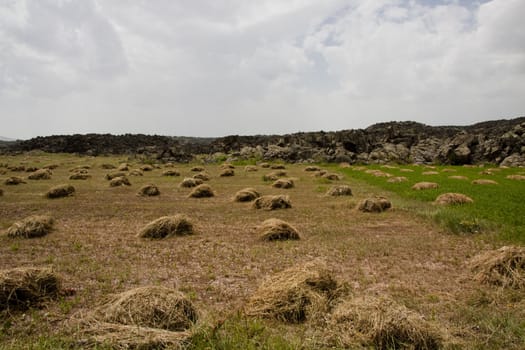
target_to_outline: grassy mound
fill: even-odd
[[[51,174],[52,174],[51,170],[47,169],[40,169],[38,170],[37,170],[28,175],[28,179],[33,180],[46,180],[51,179]]]
[[[245,310],[246,315],[256,317],[274,319],[289,323],[299,323],[311,319],[316,319],[330,310],[331,303],[336,296],[339,285],[332,275],[322,265],[314,263],[308,263],[287,269],[265,280],[247,303]]]
[[[267,196],[262,196],[256,199],[253,204],[253,208],[258,209],[271,210],[292,208],[291,202],[289,196],[281,195],[265,195]]]
[[[114,179],[110,180],[109,186],[111,187],[126,186],[131,186],[131,184],[129,180],[126,176],[119,176],[121,177],[112,178]]]
[[[485,252],[473,258],[470,264],[474,272],[476,272],[475,279],[482,283],[506,287],[510,287],[522,289],[525,288],[525,248],[514,246],[505,246],[497,250]]]
[[[140,196],[156,196],[160,195],[160,191],[156,185],[152,184],[149,184],[142,186],[139,190],[137,194]]]
[[[193,225],[188,218],[182,215],[176,215],[170,216],[161,217],[151,222],[141,229],[137,236],[143,238],[148,238],[159,239],[173,236],[190,235],[194,233],[193,229]]]
[[[437,183],[431,182],[419,182],[410,187],[414,190],[420,190],[435,189],[439,188],[439,185]]]
[[[294,181],[291,179],[277,179],[272,185],[272,187],[278,188],[289,189],[294,187]]]
[[[14,176],[12,177],[7,178],[4,182],[5,185],[13,185],[24,184],[26,183],[23,179],[19,177]]]
[[[457,193],[445,193],[440,195],[436,198],[435,203],[439,205],[457,205],[471,203],[473,202],[473,199],[463,194]]]
[[[260,197],[260,194],[256,189],[252,188],[246,188],[239,191],[235,194],[234,201],[239,202],[249,202],[254,200],[259,197]]]
[[[299,240],[300,236],[299,232],[292,226],[286,222],[279,219],[272,218],[266,220],[259,226],[260,236],[263,241],[288,240]]]
[[[326,194],[330,196],[350,196],[352,195],[352,191],[349,185],[338,185],[330,188]]]
[[[7,232],[7,236],[13,238],[19,237],[26,238],[30,238],[41,237],[49,233],[53,229],[54,220],[51,216],[45,215],[34,215],[23,219],[22,221],[16,222],[8,228]]]
[[[360,202],[357,209],[363,212],[375,212],[377,213],[382,212],[388,210],[392,206],[390,201],[387,199],[383,197],[374,197],[370,198],[367,198]]]
[[[194,198],[204,198],[216,196],[214,192],[210,186],[206,184],[201,184],[197,186],[190,192],[189,197]]]
[[[196,178],[184,178],[182,182],[181,182],[179,186],[185,188],[190,188],[195,187],[203,183],[203,180]]]
[[[49,299],[57,296],[60,290],[60,285],[58,277],[48,268],[41,268],[28,267],[24,268],[18,268],[6,270],[0,270],[0,310],[12,308],[22,309],[26,309],[33,306],[38,306],[38,304]]]
[[[61,184],[63,185],[58,185],[53,187],[46,192],[45,196],[50,199],[59,198],[70,196],[74,195],[75,189],[72,185],[65,184]]]
[[[376,349],[421,349],[432,350],[441,348],[441,334],[419,314],[389,299],[367,296],[365,297],[353,298],[338,305],[333,312],[330,327],[336,335],[338,345],[351,348],[372,347]]]

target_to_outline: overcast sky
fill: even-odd
[[[83,133],[136,133],[197,136],[219,136],[235,134],[260,134],[362,128],[377,122],[396,120],[413,120],[433,125],[464,124],[485,120],[525,115],[525,0],[517,0],[213,0],[0,0],[0,135],[15,138],[28,138],[40,135]]]

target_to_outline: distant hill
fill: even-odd
[[[0,136],[0,141],[9,142],[16,141],[16,140],[11,138]]]

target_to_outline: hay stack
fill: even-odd
[[[294,187],[294,181],[291,179],[277,179],[272,185],[272,187],[285,189],[289,189]]]
[[[204,198],[216,196],[214,192],[210,186],[206,184],[200,184],[193,189],[189,195],[189,197],[194,198]]]
[[[266,279],[255,293],[249,300],[245,308],[246,315],[256,317],[274,319],[289,323],[299,323],[310,319],[314,320],[330,310],[331,303],[337,294],[338,283],[324,266],[316,263],[308,263],[287,269]]]
[[[398,176],[400,177],[393,177],[388,179],[387,182],[390,183],[396,183],[407,182],[408,180],[407,178],[403,176]]]
[[[25,166],[21,165],[17,166],[11,166],[7,168],[13,172],[22,172],[26,170]]]
[[[472,184],[481,185],[498,185],[498,182],[494,181],[495,180],[483,179],[477,179],[472,181]]]
[[[477,274],[473,277],[481,283],[521,289],[525,288],[525,247],[505,246],[497,250],[485,252],[473,258],[470,263],[471,268]]]
[[[90,175],[86,173],[74,173],[69,176],[70,181],[71,180],[86,180],[91,178],[91,175]]]
[[[28,172],[37,172],[35,171],[39,170],[39,168],[34,166],[28,166],[30,167],[26,167],[25,171]]]
[[[439,173],[440,172],[432,171],[425,171],[427,172],[422,172],[422,175],[438,175]]]
[[[269,163],[263,162],[264,163],[260,163],[259,166],[262,168],[270,168],[270,164]]]
[[[91,169],[91,166],[89,165],[80,165],[75,167],[74,167],[70,169],[69,168],[69,172],[75,172],[83,170],[87,170]]]
[[[233,169],[227,168],[225,169],[220,173],[220,177],[230,177],[235,175],[235,173]]]
[[[169,170],[167,170],[162,173],[162,176],[170,176],[177,177],[181,175],[178,171],[171,169]]]
[[[321,176],[326,179],[331,180],[337,181],[342,179],[342,176],[338,174],[334,173],[327,173]]]
[[[439,185],[437,183],[431,182],[421,182],[414,184],[411,188],[414,190],[420,190],[435,189],[439,188]]]
[[[121,177],[116,177],[111,180],[109,184],[110,187],[127,186],[131,186],[131,184],[129,180],[126,176],[119,176]]]
[[[134,169],[130,171],[128,175],[131,176],[143,176],[143,172],[139,169]]]
[[[436,198],[435,203],[439,205],[457,205],[461,204],[472,203],[473,199],[463,194],[457,193],[445,193],[440,195]]]
[[[314,176],[317,177],[321,177],[327,174],[328,172],[326,170],[322,170],[322,169],[316,172],[314,172]]]
[[[51,163],[53,164],[48,164],[43,167],[45,169],[53,170],[59,167],[59,165],[55,163]]]
[[[203,181],[197,178],[184,178],[182,182],[181,182],[179,186],[185,188],[190,188],[195,187],[203,183]]]
[[[107,170],[111,170],[116,168],[116,166],[112,164],[105,163],[100,165],[101,168]]]
[[[372,169],[368,169],[370,170],[366,170],[365,173],[369,174],[376,177],[392,177],[393,175],[389,173],[381,171],[382,170]]]
[[[313,172],[322,170],[319,167],[315,166],[308,166],[303,170],[307,172]]]
[[[7,236],[13,238],[19,237],[26,238],[30,238],[41,237],[49,233],[53,229],[54,220],[51,216],[45,215],[35,215],[25,218],[18,222],[16,222],[8,228],[7,232]]]
[[[282,171],[277,171],[271,172],[263,176],[263,180],[266,181],[274,181],[281,177],[286,177],[287,175],[287,173],[286,172],[281,170]]]
[[[121,172],[129,171],[129,164],[125,163],[123,163],[118,166],[118,171],[123,171]]]
[[[281,164],[273,164],[269,167],[272,169],[276,170],[281,169],[285,169],[285,165]]]
[[[172,216],[167,216],[161,217],[151,222],[141,229],[137,236],[141,238],[148,238],[159,239],[174,236],[190,235],[194,233],[193,229],[193,225],[186,216],[180,215],[176,215]]]
[[[449,176],[449,179],[462,180],[468,180],[468,177],[460,175],[452,175],[454,176]]]
[[[266,241],[273,241],[280,240],[278,241],[289,240],[299,240],[300,236],[299,232],[292,226],[286,222],[279,219],[271,218],[266,220],[259,226],[260,236],[261,240]]]
[[[258,170],[257,166],[251,165],[247,165],[246,167],[245,165],[244,171],[247,172],[253,172],[258,171]]]
[[[368,296],[350,299],[338,305],[333,312],[330,322],[330,328],[336,335],[338,344],[346,348],[353,348],[372,347],[376,349],[424,349],[428,350],[441,349],[442,337],[439,331],[419,314],[389,299]]]
[[[337,186],[333,186],[326,194],[330,196],[352,196],[352,191],[349,185],[337,185]]]
[[[116,295],[111,298],[96,311],[96,318],[104,322],[113,323],[131,326],[147,327],[171,331],[183,331],[188,329],[198,320],[197,312],[190,300],[185,297],[182,293],[176,290],[159,286],[149,286],[136,288]]]
[[[24,268],[18,268],[6,270],[0,270],[0,311],[11,308],[26,309],[32,306],[38,306],[38,304],[51,298],[57,297],[60,290],[60,282],[58,277],[48,268],[43,268],[28,267]]]
[[[516,180],[524,181],[525,179],[525,175],[519,175],[515,174],[517,175],[510,175],[506,176],[507,179]]]
[[[224,169],[235,169],[235,166],[229,163],[223,163],[222,165],[221,163],[221,168]]]
[[[72,185],[64,184],[63,184],[53,187],[47,191],[45,195],[46,197],[51,199],[65,197],[74,195],[75,189]]]
[[[292,207],[291,202],[289,196],[281,195],[265,195],[267,196],[262,196],[256,199],[253,204],[253,208],[258,209],[271,210],[291,208]]]
[[[205,170],[203,167],[199,166],[194,166],[196,167],[192,167],[191,170],[193,172],[201,172]]]
[[[23,179],[19,177],[14,176],[12,177],[7,178],[4,182],[5,185],[13,185],[24,184],[26,183]]]
[[[145,172],[152,171],[154,170],[154,167],[150,165],[144,165],[140,167],[140,171],[141,170]]]
[[[197,174],[193,175],[193,178],[196,179],[203,181],[209,181],[210,179],[210,177],[206,172],[202,171],[204,172],[200,172]]]
[[[123,172],[120,171],[108,173],[105,175],[105,179],[108,180],[113,180],[114,178],[126,176],[127,175]]]
[[[174,166],[176,165],[171,162],[167,162],[169,163],[165,163],[164,166],[166,168],[171,168],[176,167]]]
[[[28,175],[28,179],[35,180],[46,180],[51,179],[51,174],[52,174],[51,170],[45,169],[40,169],[38,170],[37,170]]]
[[[406,168],[402,168],[401,170],[400,168],[400,172],[414,172],[414,170]]]
[[[365,199],[359,203],[358,207],[358,211],[359,210],[363,212],[373,212],[377,213],[385,211],[391,208],[391,203],[387,198],[383,197],[372,197],[374,198],[369,198]]]
[[[260,194],[256,189],[252,188],[246,188],[239,191],[235,194],[234,201],[239,202],[249,202],[254,200],[259,197],[260,197]]]
[[[137,194],[140,196],[156,196],[160,195],[160,191],[156,185],[152,184],[149,184],[142,186],[139,190]]]

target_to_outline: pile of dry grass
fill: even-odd
[[[29,166],[27,167],[26,167],[25,171],[28,172],[34,172],[38,170],[39,170],[39,168],[35,166]]]
[[[133,326],[145,327],[165,330],[170,331],[184,331],[192,327],[198,318],[197,310],[189,299],[185,297],[182,293],[176,290],[159,286],[146,286],[137,288],[115,295],[100,307],[96,311],[96,318],[104,322]]]
[[[171,170],[167,170],[162,173],[162,176],[170,176],[177,177],[181,175],[180,172],[176,171],[177,170],[169,169]]]
[[[308,166],[303,170],[307,172],[313,172],[322,170],[319,167],[315,166]]]
[[[414,172],[414,170],[406,168],[402,168],[401,170],[400,168],[400,172]]]
[[[58,277],[48,268],[43,268],[27,267],[25,268],[18,268],[6,270],[0,270],[0,310],[10,309],[8,308],[25,309],[33,306],[37,306],[42,302],[57,297],[60,291],[60,282]]]
[[[145,172],[149,171],[153,171],[154,169],[154,167],[150,165],[146,165],[148,164],[141,166],[140,169],[141,170]]]
[[[208,181],[210,180],[210,176],[206,172],[202,171],[204,172],[200,172],[197,174],[193,175],[193,178],[196,179],[203,181]]]
[[[351,167],[350,163],[346,162],[341,162],[340,164],[339,162],[339,167],[344,168],[351,168]]]
[[[110,187],[127,186],[131,186],[131,184],[129,180],[126,176],[119,176],[121,177],[116,177],[111,180],[109,184]]]
[[[202,184],[203,182],[203,180],[196,178],[184,178],[182,182],[181,182],[179,186],[185,188],[190,188],[195,187]]]
[[[320,169],[322,170],[320,170],[316,172],[314,172],[314,176],[317,177],[321,177],[327,174],[329,172],[325,170]]]
[[[516,174],[514,175],[510,175],[506,176],[507,179],[516,180],[524,181],[525,179],[525,175],[522,175]]]
[[[387,180],[388,183],[396,183],[407,182],[408,180],[409,179],[403,176],[399,176],[397,177],[392,177]]]
[[[160,191],[158,187],[156,185],[152,184],[148,184],[143,186],[139,189],[139,190],[137,194],[140,196],[156,196],[160,195]]]
[[[166,168],[171,168],[176,167],[174,166],[176,165],[171,162],[167,162],[169,163],[165,163],[164,166]]]
[[[427,350],[442,349],[442,333],[434,326],[424,319],[422,315],[408,309],[404,305],[400,305],[390,299],[367,296],[350,299],[338,305],[333,312],[329,328],[335,334],[336,342],[340,346],[352,348],[372,347],[376,349],[423,349]]]
[[[128,175],[131,176],[143,176],[143,172],[139,169],[134,169],[130,171]]]
[[[203,167],[199,166],[195,166],[190,169],[193,172],[201,172],[205,170]]]
[[[314,263],[308,263],[287,269],[266,279],[247,303],[245,307],[245,314],[249,316],[274,319],[290,323],[297,323],[320,318],[330,310],[332,302],[338,295],[338,289],[339,285],[332,275],[322,264]]]
[[[442,169],[441,171],[447,173],[456,172],[456,171],[455,169],[445,168],[446,169]]]
[[[359,210],[363,212],[375,212],[377,213],[382,212],[388,210],[392,206],[390,201],[386,198],[377,196],[379,197],[374,197],[365,199],[359,203],[358,207],[358,211]]]
[[[259,166],[262,168],[270,168],[270,164],[266,162],[262,162],[264,163],[260,163]]]
[[[481,175],[494,175],[494,169],[492,170],[485,170],[478,173]]]
[[[115,178],[120,177],[126,176],[126,173],[120,171],[108,173],[105,176],[106,181],[107,180],[111,180]]]
[[[192,191],[190,192],[189,197],[194,198],[206,198],[215,196],[214,192],[210,186],[206,184],[201,184],[195,187],[194,187]]]
[[[105,164],[101,164],[101,166],[100,166],[102,169],[109,170],[115,169],[116,167],[115,165],[107,163],[103,163]]]
[[[9,166],[8,169],[13,172],[22,172],[26,170],[25,166],[21,165],[17,166]]]
[[[258,171],[258,170],[257,166],[251,165],[247,165],[246,167],[245,165],[244,171],[247,172],[253,172]]]
[[[449,179],[462,180],[468,180],[468,177],[460,175],[452,175],[454,176],[449,176]]]
[[[481,185],[498,185],[498,182],[494,181],[495,180],[483,179],[477,179],[472,181],[472,184]]]
[[[349,185],[337,185],[332,187],[331,187],[326,194],[330,196],[350,196],[352,195],[352,191]]]
[[[422,172],[422,175],[437,175],[440,173],[436,171],[425,171],[427,172]]]
[[[439,205],[455,205],[471,203],[473,202],[473,199],[463,194],[457,193],[445,193],[440,195],[436,198],[435,203]]]
[[[382,170],[372,169],[368,169],[370,170],[366,170],[365,173],[369,174],[376,177],[392,177],[393,175],[389,173],[381,171]]]
[[[294,181],[291,179],[284,179],[280,178],[282,179],[277,179],[272,185],[272,187],[285,189],[289,189],[294,187]]]
[[[439,185],[437,183],[431,182],[419,182],[410,187],[414,190],[420,190],[435,189],[439,188]]]
[[[282,169],[286,169],[285,165],[281,164],[272,164],[270,167],[270,168],[275,170]]]
[[[70,169],[69,168],[69,172],[79,172],[77,171],[87,170],[91,169],[91,166],[89,165],[80,165],[75,167],[74,167]]]
[[[37,170],[28,175],[28,179],[35,180],[44,180],[51,179],[52,172],[48,169],[40,169],[38,170]]]
[[[54,220],[51,216],[45,215],[35,215],[25,218],[18,222],[16,222],[8,228],[7,232],[7,236],[13,238],[19,237],[26,238],[30,238],[41,237],[49,233],[53,229]]]
[[[482,283],[505,287],[509,287],[522,289],[525,288],[525,248],[516,246],[505,246],[496,250],[483,253],[473,258],[470,263],[471,268],[476,274],[474,278],[478,281]]]
[[[264,221],[259,227],[260,236],[261,240],[266,241],[274,241],[278,240],[280,241],[287,240],[300,240],[300,235],[296,228],[295,228],[286,222],[282,220],[274,218],[271,218]]]
[[[45,195],[46,197],[51,199],[65,197],[74,195],[75,189],[72,185],[65,184],[61,184],[63,185],[58,185],[53,187],[47,191]]]
[[[220,174],[221,177],[230,177],[235,175],[235,173],[233,169],[227,168],[223,170]]]
[[[259,197],[260,197],[260,194],[256,189],[252,188],[247,188],[240,190],[235,194],[234,201],[239,202],[249,202],[254,200]]]
[[[74,173],[69,176],[70,181],[71,180],[86,180],[91,178],[91,175],[86,173]]]
[[[50,163],[52,164],[48,164],[43,167],[45,169],[53,170],[59,167],[59,165],[55,163]]]
[[[266,181],[274,181],[281,177],[286,177],[287,175],[287,173],[286,172],[281,170],[282,171],[277,171],[271,172],[267,174],[263,175],[263,180]]]
[[[258,209],[270,210],[283,209],[291,208],[292,206],[289,196],[281,195],[266,195],[260,197],[255,200],[253,204],[253,208]]]
[[[125,163],[123,163],[118,166],[118,171],[129,171],[129,164]]]
[[[193,229],[193,225],[190,221],[186,216],[177,214],[178,215],[161,217],[151,222],[141,229],[137,236],[143,238],[148,238],[159,239],[174,236],[190,235],[194,233]]]
[[[331,180],[337,181],[342,179],[342,176],[338,174],[334,173],[327,173],[321,176],[326,179]]]
[[[4,182],[5,185],[13,185],[24,184],[26,183],[23,179],[19,177],[14,176],[12,177],[7,178]]]

